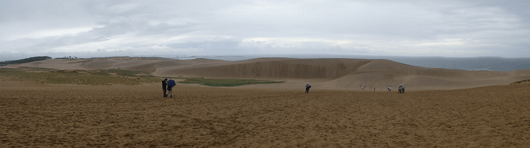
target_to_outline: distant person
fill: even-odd
[[[176,84],[174,80],[171,79],[167,81],[168,89],[167,87],[168,92],[169,93],[165,96],[170,95],[171,98],[172,96],[172,89]]]
[[[390,93],[391,91],[391,87],[390,85],[387,89]]]
[[[398,86],[398,93],[404,93],[405,91],[405,83],[401,84]]]
[[[365,87],[365,86],[363,85],[361,88],[363,92]]]
[[[166,91],[167,89],[167,78],[162,81],[162,86],[164,94],[164,97],[167,97]]]
[[[309,89],[311,88],[311,84],[310,86],[308,82],[305,87],[306,87],[305,93],[309,93]]]
[[[374,88],[374,93],[375,91],[375,86]]]
[[[402,86],[402,93],[405,93],[405,83],[403,83]]]

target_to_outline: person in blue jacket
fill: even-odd
[[[172,89],[176,84],[177,83],[173,80],[171,79],[167,81],[168,89],[167,87],[168,92],[166,96],[170,95],[171,98],[172,96]]]

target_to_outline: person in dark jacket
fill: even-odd
[[[311,88],[311,84],[310,86],[308,82],[306,85],[306,89],[305,93],[309,93],[309,89]]]
[[[167,78],[162,81],[162,86],[164,94],[164,97],[167,97],[166,91],[167,89]]]

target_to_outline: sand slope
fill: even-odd
[[[294,59],[290,60],[259,61],[247,63],[242,63],[211,67],[207,67],[183,69],[177,69],[165,72],[170,73],[186,75],[196,75],[210,77],[221,77],[244,78],[276,78],[299,79],[336,79],[353,72],[363,65],[369,62],[369,60],[354,60],[340,59],[336,60],[318,59]]]
[[[202,59],[186,60],[176,60],[157,58],[140,58],[121,57],[117,58],[103,58],[68,60],[53,59],[42,61],[16,65],[9,65],[5,67],[39,67],[59,69],[102,69],[117,68],[129,70],[149,72],[156,76],[167,77],[175,77],[179,76],[192,77],[237,78],[268,79],[286,81],[286,83],[271,85],[245,86],[255,88],[301,88],[309,81],[317,89],[327,89],[360,90],[360,85],[366,85],[365,90],[373,91],[373,87],[378,91],[386,91],[387,86],[391,86],[396,90],[398,85],[405,82],[408,90],[443,89],[456,89],[495,85],[506,85],[512,82],[530,78],[530,70],[523,70],[507,72],[491,71],[471,71],[444,69],[418,67],[386,60],[337,59],[300,59],[278,58],[262,58],[240,61],[229,61]]]
[[[390,84],[395,90],[400,83],[407,83],[407,89],[413,90],[428,89],[455,89],[494,85],[506,85],[518,80],[530,78],[530,70],[525,70],[508,72],[490,71],[471,71],[447,69],[417,67],[386,60],[372,60],[372,61],[364,65],[354,72],[340,78],[326,82],[321,85],[326,85],[326,88],[345,88],[343,89],[354,88],[359,89],[361,84],[365,85],[368,88],[374,87],[384,91]]]
[[[325,90],[316,90],[306,95],[302,90],[283,90],[237,89],[179,86],[175,88],[175,98],[163,98],[159,85],[109,86],[51,85],[42,86],[23,83],[8,87],[0,87],[0,147],[527,147],[530,143],[530,100],[530,83],[516,85],[454,90],[421,91],[409,92],[403,95],[384,92],[360,92]]]

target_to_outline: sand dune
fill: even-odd
[[[369,60],[348,60],[344,59],[338,60],[314,59],[294,59],[292,60],[285,60],[259,61],[247,63],[242,63],[219,66],[211,67],[192,68],[167,71],[167,73],[171,73],[191,76],[195,75],[209,77],[220,77],[243,78],[276,78],[299,79],[335,79],[356,71],[361,66],[369,62]]]
[[[169,70],[164,73],[168,75],[200,76],[209,77],[238,78],[255,78],[281,80],[287,80],[286,84],[268,85],[263,85],[262,88],[266,88],[269,86],[276,88],[280,87],[282,88],[303,87],[304,82],[311,82],[315,88],[328,89],[360,90],[360,85],[366,85],[365,90],[371,90],[386,91],[387,86],[393,86],[395,90],[400,83],[407,83],[407,89],[411,90],[434,89],[456,89],[495,85],[506,85],[512,82],[524,79],[530,79],[530,70],[524,70],[508,72],[490,71],[472,71],[432,68],[426,68],[413,66],[386,60],[365,60],[343,59],[290,59],[288,60],[277,60],[258,62],[240,63],[227,65],[207,67]],[[256,86],[243,86],[246,87],[252,87],[256,88]]]
[[[390,84],[395,89],[399,83],[407,83],[407,89],[413,90],[430,89],[456,89],[495,85],[506,85],[518,80],[530,78],[530,71],[526,70],[509,72],[489,71],[471,71],[447,69],[417,67],[386,60],[374,60],[362,66],[358,70],[343,77],[323,83],[327,88],[346,89],[352,88],[359,89],[361,84],[365,84],[367,88],[378,88],[378,90],[384,91]]]
[[[179,76],[192,77],[237,78],[265,79],[286,81],[286,83],[271,85],[241,86],[255,88],[299,88],[309,81],[317,89],[360,90],[360,85],[365,85],[367,90],[386,91],[387,86],[392,86],[395,90],[400,83],[407,83],[407,89],[412,90],[439,89],[458,89],[494,85],[506,85],[512,82],[525,79],[530,79],[530,70],[523,70],[506,72],[492,71],[470,71],[446,69],[417,67],[387,60],[336,59],[300,59],[278,58],[262,58],[239,61],[228,61],[204,59],[182,60],[176,60],[157,58],[140,58],[120,57],[118,58],[103,58],[68,60],[59,60],[55,59],[16,65],[8,65],[8,67],[41,67],[59,69],[100,69],[117,68],[129,70],[149,72],[156,76],[167,77],[175,77]]]

